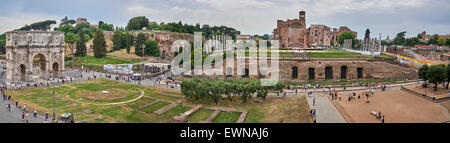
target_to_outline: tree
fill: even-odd
[[[80,30],[79,33],[79,39],[77,43],[76,41],[76,49],[75,56],[86,56],[86,37],[83,30]]]
[[[57,31],[61,31],[67,33],[65,34],[70,33],[75,33],[75,34],[79,32],[75,29],[76,28],[69,24],[66,25],[62,25],[55,30]]]
[[[61,19],[60,27],[63,26],[75,24],[77,22],[73,19],[68,19],[67,16],[65,18]]]
[[[125,43],[126,46],[125,47],[128,55],[130,52],[131,45],[133,45],[133,38],[131,34],[127,33],[123,35],[125,36],[125,41],[126,45]]]
[[[447,84],[446,88],[449,89],[450,79],[450,64],[448,64],[446,68],[447,78]]]
[[[437,85],[442,82],[445,82],[445,79],[447,79],[447,74],[445,70],[445,66],[441,65],[434,65],[430,67],[428,73],[427,73],[430,83],[432,83],[436,86],[434,86],[434,91],[437,91]]]
[[[134,17],[130,19],[128,23],[126,28],[128,29],[126,30],[142,30],[143,27],[147,27],[148,29],[149,25],[149,20],[144,16],[137,16],[139,17]]]
[[[406,41],[405,37],[406,31],[405,31],[398,33],[396,37],[394,39],[394,44],[399,45],[404,45],[405,43],[405,39]]]
[[[437,41],[438,45],[441,46],[445,46],[447,44],[447,40],[443,37],[439,37]]]
[[[364,40],[366,41],[370,40],[370,30],[368,29],[367,28],[365,32],[365,36]]]
[[[114,31],[114,25],[113,24],[109,24],[102,22],[104,21],[99,21],[98,26],[100,30],[107,31]]]
[[[97,31],[94,36],[93,41],[93,46],[94,56],[97,58],[104,58],[106,55],[106,43],[104,35],[102,30],[97,30]]]
[[[93,27],[86,23],[80,23],[75,26],[75,30],[79,33],[80,30],[83,30],[84,33],[90,37],[93,37],[94,33],[96,32],[97,28]],[[87,41],[91,39],[86,39]]]
[[[6,52],[6,46],[5,48],[6,44],[6,39],[0,39],[0,53],[5,54]]]
[[[122,36],[123,38],[122,34],[123,36],[122,32],[121,32],[117,30],[116,30],[113,35],[112,39],[113,45],[112,50],[114,51],[119,50],[123,48],[121,44],[122,44]]]
[[[66,34],[65,35],[65,42],[69,44],[71,51],[72,65],[72,69],[74,69],[74,44],[80,40],[80,39],[79,35],[72,33],[68,33]]]
[[[429,66],[426,64],[422,66],[419,70],[418,75],[419,73],[419,78],[422,78],[424,82],[425,83],[421,86],[426,87],[427,87],[428,74]]]
[[[161,56],[160,55],[159,47],[157,42],[153,40],[147,40],[145,43],[145,55],[157,57]]]
[[[144,56],[142,52],[142,47],[144,46],[146,39],[147,39],[145,34],[143,33],[139,33],[137,36],[136,40],[135,49],[135,54],[139,56]]]
[[[47,31],[51,29],[51,25],[56,24],[57,22],[53,20],[45,20],[47,21],[42,21],[34,23],[30,25],[25,25],[25,26],[20,28],[19,30],[38,30]]]
[[[354,33],[350,32],[343,32],[338,38],[338,43],[342,45],[343,44],[345,39],[352,39],[352,49],[355,44],[356,39],[354,38],[356,37]]]

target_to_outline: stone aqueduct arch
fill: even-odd
[[[40,79],[48,79],[51,77],[58,78],[62,77],[62,71],[64,71],[64,54],[65,50],[64,33],[62,32],[31,31],[14,31],[6,33],[6,48],[7,72],[6,83],[30,82],[36,81]],[[37,62],[33,63],[33,58],[38,58]]]

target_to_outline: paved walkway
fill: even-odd
[[[314,109],[313,108],[317,110],[317,117],[316,122],[319,123],[346,123],[346,121],[341,114],[336,108],[334,105],[324,93],[314,93],[313,91],[313,95],[307,96],[307,101],[310,109]],[[313,106],[313,101],[315,97],[315,103]]]
[[[26,121],[21,119],[22,111],[23,110],[20,110],[15,107],[15,103],[12,103],[8,101],[4,101],[0,99],[0,123],[25,123]],[[40,115],[37,116],[37,118],[33,118],[33,114],[32,111],[28,113],[29,124],[30,123],[44,123],[45,117]],[[6,110],[6,106],[9,102],[11,105],[11,111]],[[49,120],[51,120],[52,116],[51,112],[50,114],[49,112]]]

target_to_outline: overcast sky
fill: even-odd
[[[398,32],[407,31],[407,36],[414,36],[423,31],[430,33],[450,34],[450,0],[444,0],[0,0],[0,33],[19,28],[24,25],[43,20],[52,19],[58,21],[66,16],[72,19],[80,17],[87,18],[89,22],[97,24],[99,20],[119,26],[125,26],[130,18],[136,16],[146,16],[151,21],[168,23],[182,21],[183,23],[196,24],[222,25],[234,27],[243,34],[271,34],[276,25],[276,20],[297,19],[299,10],[306,10],[306,20],[308,27],[312,24],[323,24],[333,28],[341,26],[347,26],[358,33],[358,38],[362,37],[366,28],[370,28],[372,37],[377,36],[381,32],[383,40],[388,34],[392,39]]]

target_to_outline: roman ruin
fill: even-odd
[[[64,32],[31,31],[13,31],[6,33],[6,49],[7,73],[6,82],[10,83],[33,82],[42,79],[46,80],[52,78],[58,78],[62,77],[62,73],[64,70],[64,55],[65,49]]]
[[[329,46],[337,46],[338,37],[344,32],[351,32],[357,35],[357,33],[344,26],[338,29],[334,28],[333,32],[329,26],[323,25],[314,24],[307,28],[306,27],[306,11],[299,11],[299,19],[289,19],[286,21],[281,20],[277,20],[277,27],[273,31],[273,40],[280,40],[280,48],[308,48],[322,46],[328,47]]]

